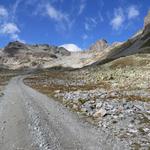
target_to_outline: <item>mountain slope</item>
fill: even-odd
[[[99,60],[94,62],[94,64],[101,64],[118,58],[127,56],[138,53],[150,53],[150,11],[147,16],[145,18],[144,24],[144,28],[141,30],[135,35],[131,38],[125,42],[123,43],[119,43],[118,45],[112,46],[109,47],[104,50]]]
[[[52,63],[56,62],[61,59],[65,56],[69,56],[71,53],[64,48],[60,47],[52,46],[46,45],[48,44],[38,45],[29,45],[21,43],[22,42],[14,41],[16,42],[11,42],[1,51],[0,64],[2,64],[7,67],[11,69],[26,68],[35,68],[39,67],[44,68],[45,65],[49,64],[49,67]]]
[[[144,25],[143,29],[136,33],[135,35],[125,42],[121,43],[117,42],[112,44],[113,45],[109,45],[106,40],[100,40],[91,46],[90,46],[89,50],[85,51],[80,51],[76,46],[72,45],[74,50],[79,51],[77,52],[70,52],[67,50],[72,50],[68,47],[71,45],[67,45],[66,50],[64,47],[50,46],[46,44],[40,45],[30,45],[21,43],[17,41],[15,42],[10,42],[5,48],[1,50],[0,55],[0,66],[5,66],[3,67],[11,69],[28,68],[48,68],[58,66],[66,67],[79,68],[93,64],[93,65],[98,64],[102,64],[107,62],[118,58],[127,56],[138,53],[149,53],[150,51],[150,12],[149,12],[144,21]]]

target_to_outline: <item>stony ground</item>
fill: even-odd
[[[48,98],[47,96],[40,93],[25,85],[24,86],[23,80],[24,76],[19,76],[12,79],[6,87],[4,91],[4,96],[0,100],[0,150],[111,150],[118,150],[122,149],[127,150],[129,149],[128,143],[117,138],[113,136],[109,137],[109,134],[91,125],[79,118],[72,112],[67,109],[61,104],[52,98]]]
[[[62,103],[71,110],[76,112],[79,116],[85,119],[89,122],[97,126],[106,132],[110,134],[128,142],[131,148],[136,150],[140,149],[149,150],[150,148],[150,54],[137,54],[139,55],[130,56],[125,58],[121,58],[110,63],[105,64],[100,66],[94,66],[78,70],[70,71],[46,70],[38,72],[31,76],[26,79],[25,83],[45,94],[49,96],[54,98]]]

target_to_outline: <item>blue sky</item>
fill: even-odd
[[[60,45],[64,44],[73,43],[84,49],[99,39],[104,38],[110,43],[117,41],[122,41],[126,40],[141,28],[143,27],[143,20],[147,13],[150,8],[150,0],[0,0],[0,47],[5,46],[9,41],[19,40],[30,44],[41,43],[46,43],[52,45]]]

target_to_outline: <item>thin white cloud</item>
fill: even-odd
[[[0,35],[3,36],[7,36],[13,40],[17,40],[22,41],[24,40],[20,40],[19,33],[21,32],[19,28],[18,29],[18,25],[15,23],[16,17],[16,12],[18,7],[22,0],[16,0],[16,1],[9,10],[3,6],[0,6]]]
[[[0,18],[3,18],[8,17],[8,13],[7,9],[3,6],[0,6]]]
[[[86,31],[90,31],[91,30],[97,26],[97,22],[98,23],[96,18],[88,17],[90,18],[86,18],[86,20],[84,24],[85,28]]]
[[[134,6],[130,6],[128,9],[128,19],[133,19],[137,17],[137,15],[138,17],[140,13],[139,10],[135,7],[137,6],[132,5]]]
[[[70,19],[70,15],[67,13],[61,10],[56,7],[54,7],[54,5],[52,3],[48,2],[42,2],[44,3],[40,3],[37,8],[35,12],[34,11],[34,15],[46,16],[49,17],[55,26],[56,31],[62,34],[66,33],[66,31],[70,30],[75,21],[74,17],[73,19]]]
[[[81,15],[83,12],[86,6],[86,0],[81,0],[80,6],[79,7],[79,11],[78,15]]]
[[[100,11],[98,14],[100,22],[103,22],[104,20],[103,16],[102,15]]]
[[[110,23],[113,29],[115,30],[119,30],[122,26],[125,20],[124,12],[123,12],[122,8],[117,8],[119,9],[115,9],[114,14],[114,16]]]
[[[111,25],[113,30],[119,30],[124,28],[125,29],[129,28],[128,27],[130,23],[131,24],[134,18],[138,17],[140,14],[140,12],[137,6],[135,5],[130,5],[130,6],[124,9],[120,8],[114,10],[114,16],[110,21],[110,25]],[[124,25],[125,24],[127,25]]]
[[[76,52],[81,51],[83,50],[76,45],[74,44],[63,44],[65,45],[61,45],[60,47],[64,47],[66,49],[71,52]]]
[[[23,1],[24,0],[16,0],[12,7],[12,19],[14,20],[16,17],[16,13],[20,5]]]
[[[86,40],[88,37],[87,33],[86,35],[85,33],[82,37],[83,40]]]
[[[50,18],[55,20],[56,21],[68,21],[68,16],[64,13],[63,13],[55,8],[49,3],[46,5],[46,12],[47,14]]]
[[[12,23],[6,23],[2,25],[1,26],[0,33],[6,35],[8,35],[12,38],[10,39],[17,40],[19,39],[18,33],[20,32],[20,30],[17,26],[16,24]]]
[[[86,21],[85,26],[85,30],[87,31],[91,30],[90,26]]]
[[[90,18],[91,22],[95,25],[97,25],[97,22],[95,18]]]

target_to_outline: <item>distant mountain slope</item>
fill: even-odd
[[[100,39],[102,40],[98,40],[97,42],[90,46],[89,50],[92,51],[99,51],[99,52],[104,50],[105,49],[109,46],[106,40],[104,39]]]
[[[16,42],[11,42],[1,51],[0,56],[0,62],[1,66],[3,66],[7,67],[11,69],[26,68],[35,68],[39,67],[43,68],[46,66],[50,66],[55,64],[52,63],[56,63],[58,60],[62,59],[62,57],[71,55],[71,53],[64,48],[55,46],[50,46],[45,44],[41,45],[29,45],[22,43],[18,41],[14,41]]]
[[[118,58],[127,56],[138,53],[150,53],[150,10],[148,14],[145,18],[144,25],[143,29],[138,32],[138,33],[131,38],[125,42],[118,45],[112,46],[110,46],[104,50],[102,56],[98,61],[94,62],[94,64],[97,64],[113,60]]]
[[[144,23],[144,27],[138,32],[128,40],[125,42],[116,42],[111,45],[108,44],[106,40],[102,39],[103,40],[99,40],[94,44],[86,51],[80,51],[80,49],[74,45],[72,45],[75,51],[78,51],[72,53],[70,48],[68,47],[71,45],[66,45],[62,47],[52,46],[45,44],[41,45],[35,44],[37,45],[30,45],[18,42],[19,41],[11,42],[4,48],[0,50],[0,66],[11,69],[28,68],[47,68],[59,66],[65,67],[80,68],[86,66],[98,64],[102,64],[116,59],[134,54],[141,53],[150,53],[150,10],[148,14],[145,18]],[[63,48],[66,46],[67,49]]]

